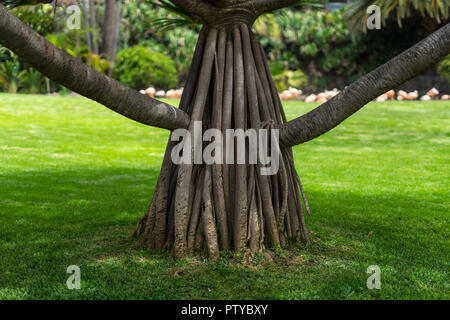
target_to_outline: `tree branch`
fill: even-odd
[[[140,123],[171,130],[182,127],[187,127],[189,123],[189,116],[184,112],[172,106],[144,95],[98,72],[64,51],[59,49],[37,33],[8,11],[4,6],[0,3],[0,44],[6,47],[24,59],[33,67],[51,79],[84,96],[100,103],[112,110]]]
[[[299,0],[254,0],[253,2],[255,7],[261,15],[261,13],[269,12],[287,7],[291,6],[299,2]]]
[[[284,124],[280,129],[280,144],[284,147],[291,147],[313,139],[332,129],[365,105],[380,95],[402,84],[429,68],[450,53],[450,23],[449,23],[406,51],[361,78],[346,88],[337,96],[306,114]]]
[[[200,16],[207,16],[214,12],[215,12],[215,7],[206,1],[202,0],[169,0],[173,3],[184,10],[192,14]]]

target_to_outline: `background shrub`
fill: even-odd
[[[450,56],[449,54],[446,58],[439,63],[437,71],[438,71],[438,74],[450,80]]]
[[[200,26],[186,26],[162,29],[157,22],[165,18],[173,18],[177,17],[163,8],[155,6],[149,3],[133,1],[128,3],[124,6],[122,23],[120,33],[120,43],[124,43],[126,48],[138,45],[150,48],[154,51],[169,57],[175,62],[176,69],[176,73],[178,77],[178,86],[183,86],[186,79],[188,71],[198,37]]]
[[[114,77],[119,81],[135,89],[145,89],[151,85],[159,89],[167,89],[175,87],[178,81],[177,77],[175,63],[169,58],[148,48],[141,46],[136,46],[121,51],[118,53],[114,72]]]

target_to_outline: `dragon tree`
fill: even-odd
[[[287,122],[279,96],[270,72],[264,50],[252,30],[252,25],[260,15],[296,4],[296,0],[171,0],[172,5],[202,25],[185,88],[178,108],[144,95],[91,68],[53,45],[12,14],[4,5],[47,3],[51,1],[28,1],[0,0],[0,44],[8,48],[50,79],[135,121],[151,126],[173,130],[183,127],[193,134],[195,122],[201,121],[204,129],[213,128],[221,130],[233,129],[278,130],[280,139],[279,170],[273,175],[262,175],[258,164],[174,163],[170,156],[176,143],[169,139],[154,194],[147,211],[140,219],[134,234],[142,237],[149,248],[173,252],[177,258],[204,251],[211,258],[217,258],[222,250],[260,252],[266,248],[283,247],[289,244],[307,240],[307,231],[303,216],[309,209],[299,176],[294,166],[292,147],[316,138],[332,129],[378,96],[400,85],[429,68],[450,53],[450,24],[446,25],[404,52],[353,83],[332,99],[309,112]]]

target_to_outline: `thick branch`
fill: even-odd
[[[0,44],[8,48],[28,62],[33,67],[51,79],[84,96],[100,103],[112,110],[140,123],[171,130],[182,127],[187,127],[189,123],[189,116],[184,112],[160,101],[148,97],[98,72],[67,53],[57,48],[8,11],[4,6],[0,3]]]
[[[288,122],[281,127],[280,134],[280,142],[283,147],[291,147],[313,139],[332,129],[365,105],[380,95],[402,84],[429,68],[450,53],[450,25],[449,23],[417,44],[347,87],[337,96],[306,114]]]
[[[254,0],[254,6],[258,11],[261,15],[261,13],[269,12],[287,7],[291,6],[299,2],[299,0]]]

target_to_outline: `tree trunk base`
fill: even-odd
[[[192,162],[174,164],[171,156],[176,142],[169,141],[153,197],[146,214],[139,220],[134,236],[142,235],[147,246],[152,249],[173,252],[178,259],[204,250],[211,259],[217,258],[222,250],[260,252],[269,247],[283,247],[300,241],[307,242],[307,237],[302,202],[309,211],[299,176],[295,170],[292,149],[282,149],[279,156],[279,169],[274,175],[261,175],[261,164],[250,164],[247,156],[245,164],[196,164]],[[231,24],[216,28],[205,27],[200,34],[187,82],[179,107],[191,116],[189,133],[194,134],[194,123],[201,120],[203,131],[211,128],[220,129],[224,134],[227,129],[262,129],[273,130],[287,121],[262,48],[247,24]],[[247,151],[252,147],[247,141]],[[277,151],[271,145],[271,152]],[[236,155],[241,150],[234,150]]]

